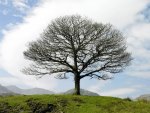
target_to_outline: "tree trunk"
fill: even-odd
[[[75,82],[75,90],[74,94],[76,95],[80,95],[80,76],[76,74],[74,78]]]

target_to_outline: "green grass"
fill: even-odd
[[[128,99],[121,99],[112,97],[94,96],[85,96],[65,95],[38,95],[24,96],[18,95],[20,96],[12,96],[0,97],[0,113],[150,113],[150,102],[144,101],[131,101]]]

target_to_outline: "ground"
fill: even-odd
[[[149,113],[150,109],[150,102],[146,101],[133,101],[128,98],[127,99],[123,99],[111,97],[97,96],[85,96],[65,95],[33,95],[27,96],[23,95],[19,95],[17,96],[12,96],[0,97],[0,113]]]

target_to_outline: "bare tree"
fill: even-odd
[[[28,67],[23,69],[24,74],[40,76],[47,75],[52,75],[54,74],[56,78],[62,79],[66,79],[70,74],[74,75],[75,87],[75,94],[80,96],[80,80],[85,77],[96,78],[100,80],[105,80],[113,78],[107,74],[110,73],[118,73],[124,70],[125,67],[130,63],[131,59],[131,54],[126,51],[126,42],[121,32],[116,29],[111,26],[113,25],[107,24],[97,23],[82,17],[78,15],[68,16],[60,17],[51,22],[51,23],[47,28],[41,35],[40,39],[36,41],[29,43],[29,48],[24,53],[25,58],[32,61],[31,65]]]

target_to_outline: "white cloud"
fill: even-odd
[[[139,22],[137,23],[134,25],[133,25],[129,28],[128,29],[127,33],[129,37],[127,41],[128,41],[128,43],[133,47],[131,48],[138,49],[148,49],[144,47],[146,47],[145,44],[150,41],[150,34],[149,30],[150,28],[150,24],[145,22]],[[144,50],[139,51],[141,52]],[[137,51],[136,53],[138,53]]]
[[[150,79],[150,71],[132,71],[128,73],[128,75],[142,78],[149,79]]]
[[[103,92],[102,92],[99,94],[105,96],[109,96],[122,97],[127,96],[127,95],[135,92],[137,90],[133,88],[117,88],[119,89],[114,89],[109,91]]]
[[[23,13],[28,9],[31,7],[27,4],[28,2],[28,0],[0,0],[0,4],[3,5],[8,5],[9,3],[13,5],[12,6]],[[6,10],[3,10],[2,14],[3,12],[4,16],[6,14]]]
[[[29,6],[27,4],[27,0],[12,0],[12,3],[14,7],[21,11],[23,11],[29,8]]]
[[[150,31],[149,33],[150,25],[149,23],[142,23],[144,22],[137,24],[132,27],[130,32],[130,36],[131,35],[137,38],[141,41],[150,40],[149,35],[150,37]],[[138,32],[139,31],[141,32]]]
[[[2,76],[4,77],[0,77],[0,83],[6,86],[9,85],[18,85],[19,83],[19,86],[21,82],[16,78],[14,77],[6,76]]]
[[[5,15],[9,14],[8,13],[8,10],[2,10],[2,14]]]
[[[109,81],[99,81],[99,83],[91,86],[87,89],[90,91],[95,92],[102,96],[107,96],[122,97],[120,98],[124,97],[128,97],[126,96],[129,95],[137,91],[139,91],[137,90],[144,87],[141,85],[131,85],[130,87],[126,87],[112,88],[110,90],[110,88],[106,90],[103,89],[107,87],[107,88],[111,85],[109,84],[112,84],[112,81],[108,80]],[[108,84],[108,87],[107,86]]]
[[[6,76],[8,75],[0,77],[0,84],[5,85],[3,86],[14,85],[21,88],[33,88],[35,87],[42,88],[54,91],[58,91],[57,90],[53,88],[56,87],[57,83],[55,79],[54,81],[54,78],[46,77],[38,79],[31,77],[26,77],[22,75],[19,76],[21,77],[13,76]]]
[[[129,46],[129,48],[132,53],[134,59],[130,70],[127,74],[128,75],[136,77],[145,78],[149,79],[150,77],[150,72],[148,71],[150,68],[150,44],[149,46],[150,38],[150,34],[149,30],[150,28],[150,24],[143,21],[142,21],[138,23],[137,23],[129,28],[128,30],[128,34],[129,38],[127,39]]]
[[[99,94],[101,94],[101,91],[103,87],[111,83],[111,81],[110,80],[104,81],[106,80],[100,80],[102,81],[97,81],[99,82],[95,85],[90,86],[87,90],[98,93]]]
[[[0,4],[5,5],[9,4],[8,3],[8,0],[0,0]]]
[[[13,14],[14,17],[23,18],[23,15],[17,14]]]
[[[43,4],[40,4],[36,7],[25,17],[23,22],[16,25],[5,31],[3,39],[0,45],[1,45],[0,52],[1,56],[0,61],[1,61],[1,65],[10,73],[14,76],[22,81],[26,84],[32,86],[39,86],[47,88],[54,88],[58,84],[56,80],[46,78],[45,76],[43,79],[37,81],[32,77],[28,77],[22,74],[20,71],[27,63],[28,62],[24,60],[22,52],[28,47],[26,47],[27,43],[31,41],[36,40],[52,19],[53,19],[59,16],[74,14],[79,14],[83,16],[87,16],[95,21],[106,23],[110,22],[111,23],[115,26],[121,29],[129,25],[134,22],[138,17],[135,15],[144,8],[148,2],[147,0],[114,0],[79,0],[71,0],[73,1],[67,0],[46,0],[41,2]],[[14,6],[23,9],[28,7],[26,4],[25,0],[14,0]],[[131,88],[129,91],[132,92]]]

